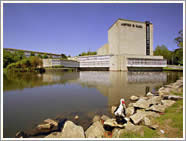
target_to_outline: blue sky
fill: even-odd
[[[178,31],[183,29],[183,9],[182,4],[144,4],[140,3],[136,4],[129,4],[125,3],[121,4],[60,4],[12,4],[4,4],[4,13],[3,17],[4,31],[4,48],[12,48],[46,52],[59,54],[64,53],[68,55],[74,56],[84,51],[95,51],[103,45],[108,42],[108,28],[119,18],[140,21],[151,21],[154,26],[154,50],[157,45],[166,45],[170,50],[174,50],[177,47],[173,39],[178,36]]]

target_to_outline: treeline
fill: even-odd
[[[178,47],[178,48],[173,51],[170,51],[165,45],[157,46],[154,52],[154,55],[157,56],[163,56],[165,60],[166,59],[167,59],[167,63],[171,65],[183,65],[183,34],[182,30],[180,31],[179,32],[179,36],[176,38],[174,40]]]
[[[23,54],[25,53],[21,51],[12,52],[14,53],[4,50],[3,51],[3,68],[7,69],[8,71],[12,70],[10,71],[35,71],[42,67],[42,59],[38,56],[33,56],[27,57]]]
[[[81,56],[94,55],[98,54],[96,53],[98,52],[93,52],[87,51],[89,52],[83,52],[80,54],[78,55]]]

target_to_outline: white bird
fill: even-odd
[[[129,119],[125,118],[125,111],[126,107],[124,98],[123,97],[120,101],[120,103],[119,108],[118,106],[114,112],[115,117],[116,115],[116,120],[117,122],[122,124],[127,122],[128,120]]]

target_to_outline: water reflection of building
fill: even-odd
[[[121,97],[122,98],[129,99],[131,95],[135,95],[140,96],[144,95],[149,91],[151,91],[156,87],[161,85],[168,80],[167,79],[166,73],[158,72],[146,72],[140,73],[134,72],[136,73],[120,72],[80,72],[80,77],[77,81],[82,84],[82,83],[87,85],[88,86],[90,85],[96,87],[100,92],[102,94],[107,97],[108,97],[108,102],[109,106],[116,105],[117,105]],[[156,78],[152,80],[151,76]],[[139,82],[143,82],[144,83],[139,83]],[[135,76],[136,74],[136,78],[135,80]]]
[[[167,80],[167,76],[165,72],[128,72],[128,82],[133,83],[144,83],[148,82],[146,83],[157,82],[166,82]]]

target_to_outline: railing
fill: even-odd
[[[128,67],[166,67],[167,65],[167,60],[163,59],[151,59],[137,58],[128,58],[127,68]]]

